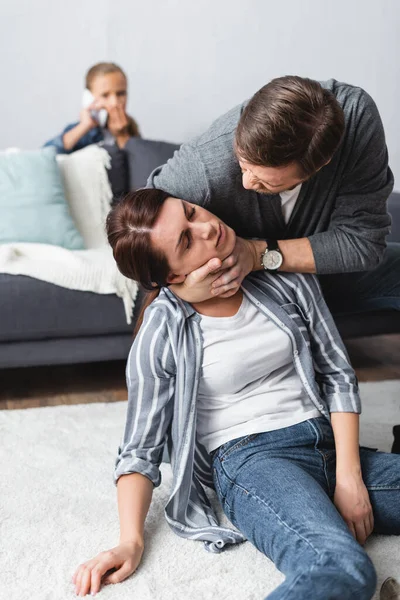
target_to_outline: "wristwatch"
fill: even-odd
[[[283,257],[276,240],[266,240],[267,244],[267,248],[261,255],[261,265],[265,270],[270,271],[274,271],[278,270],[281,265],[283,261]]]

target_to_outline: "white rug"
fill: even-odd
[[[0,412],[0,461],[1,466],[0,529],[0,600],[65,600],[76,598],[70,579],[77,565],[118,542],[118,521],[116,505],[116,490],[112,482],[113,465],[125,418],[126,402],[65,406]],[[170,479],[169,465],[162,465],[163,483],[155,492],[147,522],[145,555],[137,573],[123,583],[103,588],[99,597],[105,600],[215,600],[261,600],[284,579],[273,564],[248,542],[218,555],[206,553],[201,543],[178,538],[170,530],[163,517],[163,506],[167,499]],[[362,444],[389,451],[392,425],[400,422],[400,381],[361,384],[364,411],[362,417]],[[389,575],[400,577],[400,537],[375,537],[368,540],[367,549],[376,566],[380,583]]]

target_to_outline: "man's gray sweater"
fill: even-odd
[[[302,186],[300,194],[284,233],[283,239],[308,237],[313,250],[317,274],[325,274],[368,270],[376,266],[382,258],[385,247],[385,238],[389,231],[390,223],[386,202],[393,187],[393,176],[388,164],[388,156],[382,122],[376,106],[371,97],[362,89],[332,79],[320,84],[332,91],[344,111],[346,128],[342,143],[330,162]],[[276,239],[276,232],[268,217],[269,211],[265,209],[270,197],[245,189],[242,185],[241,171],[233,150],[234,133],[246,101],[216,120],[206,132],[191,142],[184,144],[167,163],[154,171],[147,185],[162,189],[174,196],[201,205],[217,215],[241,236],[247,238]]]

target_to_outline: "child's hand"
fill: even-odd
[[[107,551],[102,552],[92,559],[80,565],[73,576],[72,580],[75,586],[75,591],[78,596],[84,596],[90,593],[93,595],[99,592],[101,585],[105,585],[111,583],[119,583],[131,575],[137,568],[141,560],[144,548],[142,540],[123,543]],[[107,572],[106,578],[102,579]],[[110,569],[113,573],[109,574]]]
[[[94,101],[94,103],[88,107],[82,109],[79,116],[80,120],[80,124],[88,131],[94,128],[94,127],[98,127],[98,123],[92,118],[91,114],[91,110],[97,110],[97,108]]]

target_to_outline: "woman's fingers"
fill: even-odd
[[[97,593],[100,589],[102,576],[109,570],[115,566],[115,561],[113,561],[111,557],[106,557],[104,552],[104,555],[101,554],[93,559],[79,566],[73,580],[75,584],[75,591],[78,596],[84,596],[89,593]]]
[[[372,511],[364,518],[358,521],[352,522],[348,522],[348,526],[358,542],[362,545],[364,545],[366,541],[371,534],[373,530],[374,522]]]
[[[362,520],[353,524],[356,532],[356,538],[360,545],[364,545],[365,542],[368,536],[366,529],[366,524],[364,520]]]
[[[85,567],[85,565],[80,565],[77,570],[74,583],[75,585],[75,593],[78,595],[80,592],[81,586],[81,582]]]
[[[84,596],[90,593],[95,596],[100,590],[102,584],[109,583],[116,583],[123,580],[135,571],[140,562],[143,551],[143,543],[139,542],[125,543],[99,554],[94,558],[80,565],[74,574],[72,579],[75,584],[75,591],[78,596]]]
[[[370,527],[369,535],[373,532],[374,526],[374,518],[372,508],[369,515],[369,529]]]
[[[81,577],[79,592],[76,593],[80,596],[84,596],[90,592],[91,580],[91,570],[86,567],[83,570],[82,579]]]
[[[102,583],[101,578],[110,570],[109,566],[110,562],[103,561],[94,566],[91,573],[91,588],[90,590],[92,595],[97,594],[100,590]],[[103,583],[104,585],[104,580]]]
[[[116,571],[112,574],[106,577],[103,583],[106,585],[109,584],[113,584],[122,582],[124,580],[136,570],[132,567],[133,566],[126,561],[121,567],[121,568]]]
[[[355,539],[357,539],[356,531],[354,525],[355,524],[351,521],[348,521],[347,524],[350,531]]]

